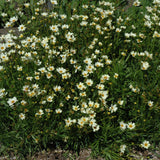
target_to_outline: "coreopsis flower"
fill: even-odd
[[[57,5],[57,3],[58,5],[57,0],[51,0],[51,2],[53,5]]]
[[[104,65],[104,64],[100,62],[96,62],[95,65],[97,67],[103,67]]]
[[[105,80],[109,80],[110,78],[110,76],[106,74],[104,74],[104,76],[103,74],[101,78]]]
[[[97,84],[97,87],[96,85],[97,89],[102,90],[103,90],[105,86],[102,84]]]
[[[151,146],[150,145],[149,141],[147,141],[145,140],[141,145],[143,148],[147,149]]]
[[[47,68],[49,71],[53,71],[55,69],[54,66],[50,66]]]
[[[52,76],[53,75],[49,72],[46,73],[47,79],[50,79]]]
[[[133,5],[137,7],[141,5],[140,4],[139,0],[137,0],[133,2]]]
[[[30,3],[24,3],[24,5],[27,9],[30,5]]]
[[[127,126],[127,124],[125,124],[122,120],[120,123],[120,128],[121,130],[125,130]]]
[[[147,70],[149,67],[150,66],[148,62],[145,62],[141,61],[141,69],[143,70]]]
[[[48,96],[47,99],[48,102],[52,102],[53,100],[53,96]]]
[[[89,65],[93,62],[92,61],[91,58],[87,58],[84,60],[84,64],[85,63]]]
[[[48,15],[48,13],[46,12],[44,12],[40,14],[44,17],[47,17]]]
[[[160,38],[160,33],[159,33],[156,31],[154,31],[153,38],[155,37]]]
[[[93,84],[93,80],[89,79],[87,79],[85,83],[89,86],[92,86]]]
[[[39,88],[39,85],[37,84],[33,84],[32,87],[35,91],[36,90]]]
[[[45,67],[41,67],[43,68],[39,68],[38,71],[41,71],[39,72],[43,73],[47,72]]]
[[[6,44],[2,43],[0,43],[0,51],[3,51],[1,52],[5,51],[6,47]],[[1,57],[2,57],[2,56],[1,55]]]
[[[66,95],[68,96],[64,98],[68,101],[71,97],[70,96],[70,95]]]
[[[86,71],[82,71],[83,78],[84,77],[88,77],[88,72]]]
[[[19,117],[22,121],[23,120],[25,119],[25,114],[21,113],[20,112]]]
[[[2,66],[0,66],[0,71],[3,71],[4,69],[4,67]]]
[[[66,72],[66,69],[62,68],[64,67],[60,67],[56,69],[58,73],[62,74]]]
[[[85,83],[80,82],[80,83],[76,85],[78,89],[82,90],[87,88],[86,87],[84,84]]]
[[[59,25],[52,25],[51,27],[50,25],[50,30],[56,33],[57,32],[59,31],[58,26]]]
[[[13,107],[12,106],[18,101],[16,97],[12,97],[14,98],[9,98],[7,102],[9,105],[9,106]]]
[[[119,75],[116,73],[114,75],[115,80],[116,79],[117,79]]]
[[[61,86],[55,86],[54,89],[55,92],[61,91]]]
[[[104,100],[108,97],[108,90],[104,90],[106,91],[98,91],[98,95],[100,95],[103,101]]]
[[[80,96],[85,97],[86,96],[86,92],[82,92],[81,91]]]
[[[91,107],[95,104],[94,103],[93,101],[89,101],[88,103],[89,107]]]
[[[62,29],[68,29],[69,27],[69,25],[65,24],[63,26],[62,24]]]
[[[151,107],[153,106],[153,101],[148,101],[148,106]]]
[[[93,132],[95,132],[99,130],[100,128],[100,126],[95,123],[92,125]]]
[[[83,21],[79,24],[82,26],[87,26],[88,22],[87,21]]]
[[[9,21],[12,23],[16,22],[18,19],[18,17],[16,16],[12,17],[11,17]]]
[[[74,111],[78,111],[79,110],[79,106],[77,106],[73,105],[72,108]]]
[[[34,115],[39,115],[40,116],[44,114],[43,110],[42,109],[38,109],[40,110]]]
[[[21,24],[18,28],[18,31],[25,31],[26,29],[25,25]]]
[[[1,53],[0,57],[2,61],[3,62],[7,62],[9,59],[7,55],[8,54]]]
[[[6,22],[5,24],[5,28],[11,27],[11,22]]]
[[[118,105],[114,104],[114,106],[112,103],[109,109],[109,110],[111,113],[116,112],[118,108],[116,106]]]
[[[22,100],[21,103],[21,105],[25,106],[27,103],[25,100]]]
[[[86,102],[82,102],[81,107],[83,108],[87,108],[88,107]]]
[[[65,34],[65,36],[68,42],[74,42],[76,39],[74,35],[74,33],[68,32],[69,33]]]
[[[17,69],[17,71],[22,71],[23,67],[22,66],[18,66]]]
[[[118,102],[116,102],[120,105],[123,105],[124,101],[122,100],[118,100]]]
[[[95,107],[96,109],[100,107],[100,104],[96,102],[94,105],[94,109]]]
[[[61,109],[57,109],[54,111],[58,114],[62,113],[62,110]]]
[[[7,15],[7,13],[1,13],[2,18],[3,17],[6,17]]]
[[[89,122],[89,126],[95,126],[96,124],[96,120],[94,119],[90,119]]]
[[[71,126],[73,121],[72,122],[71,118],[67,118],[69,119],[65,119],[66,125],[67,127]]]
[[[29,85],[24,85],[26,86],[23,86],[22,90],[25,92],[29,92],[30,90],[30,89]]]
[[[126,147],[126,145],[121,145],[120,148],[120,153],[123,154],[124,154]]]
[[[2,98],[6,95],[8,94],[5,90],[5,88],[1,88],[3,89],[0,89],[0,98]]]
[[[127,124],[127,128],[129,128],[131,130],[135,128],[135,123],[130,122]]]

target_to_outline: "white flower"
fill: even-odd
[[[93,132],[95,132],[99,130],[100,129],[99,124],[98,126],[95,122],[94,125],[92,125]]]
[[[108,96],[108,90],[104,90],[106,91],[98,91],[98,93],[104,101]]]
[[[55,92],[61,91],[61,86],[55,86],[54,88]]]
[[[14,98],[8,98],[10,99],[6,102],[10,105],[9,106],[13,107],[12,106],[18,101],[16,97],[12,97]]]
[[[143,148],[147,149],[151,146],[150,145],[149,141],[147,141],[145,140],[141,145]]]
[[[0,66],[0,71],[3,71],[4,69],[4,67],[2,66]]]
[[[122,120],[120,123],[120,128],[121,130],[125,130],[127,126],[127,124],[125,124]]]
[[[71,118],[67,118],[69,119],[65,119],[66,125],[68,127],[72,125],[72,121]]]
[[[135,128],[135,123],[129,122],[127,125],[127,127],[131,130]]]
[[[40,116],[44,114],[43,110],[41,109],[39,109],[38,113],[34,114],[37,115],[39,115]]]
[[[5,51],[6,47],[6,45],[4,43],[0,43],[0,51]],[[1,57],[2,59],[2,56]]]
[[[149,66],[150,66],[148,62],[145,62],[141,61],[141,69],[143,70],[147,70]]]
[[[18,28],[19,31],[25,31],[26,28],[22,23]]]
[[[118,100],[118,104],[121,105],[123,105],[124,101],[122,100]]]
[[[76,85],[78,89],[82,90],[87,88],[85,86],[81,81],[80,83]]]
[[[92,86],[93,84],[93,80],[89,79],[88,80],[87,78],[86,83],[88,86]]]
[[[21,113],[20,112],[19,117],[22,121],[23,120],[25,119],[25,114]]]
[[[17,69],[17,71],[22,71],[23,67],[22,66],[18,66]]]
[[[125,152],[126,146],[127,145],[121,145],[120,148],[120,152],[123,153]]]
[[[82,26],[87,26],[88,22],[87,21],[83,21],[79,24]]]
[[[11,17],[9,21],[12,23],[16,22],[18,19],[18,17],[16,16],[12,17]]]
[[[58,5],[57,0],[51,0],[51,2],[53,5],[57,5],[57,3]]]
[[[41,67],[43,68],[39,68],[38,71],[42,72],[40,73],[45,73],[46,71],[45,67]]]
[[[78,111],[79,110],[79,106],[77,106],[73,105],[72,108],[74,111]]]
[[[105,86],[102,84],[97,84],[97,87],[96,85],[97,89],[102,90],[103,90]]]
[[[114,74],[114,78],[116,78],[117,79],[119,75],[116,73]]]
[[[61,67],[56,69],[58,73],[62,74],[66,72],[66,69],[65,69]]]
[[[57,109],[54,111],[58,114],[62,113],[62,110],[61,109]]]
[[[148,101],[148,106],[152,107],[153,105],[153,101]]]
[[[65,34],[65,36],[68,42],[74,42],[76,39],[74,35],[74,33],[68,32],[69,33]]]
[[[53,97],[52,96],[48,96],[47,100],[48,102],[52,102],[53,101]]]
[[[54,32],[58,32],[58,26],[56,25],[52,25],[51,27],[50,25],[50,30]]]
[[[27,9],[30,5],[30,3],[24,3],[24,5]]]
[[[116,106],[118,105],[114,104],[115,105],[111,104],[111,108],[110,106],[109,111],[111,111],[111,113],[116,112],[118,108]]]

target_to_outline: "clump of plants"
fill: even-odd
[[[160,1],[154,0],[152,6],[147,6],[145,12],[140,13],[140,19],[135,21],[135,15],[129,15],[119,12],[113,3],[106,1],[100,1],[97,3],[87,1],[79,4],[77,2],[63,3],[63,4],[56,0],[51,0],[50,2],[53,9],[44,8],[45,1],[40,0],[31,5],[27,3],[24,4],[25,9],[24,16],[28,15],[26,22],[18,24],[19,36],[15,36],[12,31],[6,35],[1,35],[0,52],[0,119],[1,123],[0,130],[0,144],[2,145],[1,154],[5,151],[17,152],[21,157],[52,146],[74,150],[79,152],[81,148],[86,147],[94,148],[94,154],[99,154],[107,159],[122,158],[126,156],[132,148],[146,149],[153,148],[159,143],[159,106],[159,88],[160,68],[159,57],[160,33],[158,29],[160,24],[159,15]],[[15,22],[20,21],[20,19],[15,13],[9,20],[5,22],[5,27],[14,26]],[[138,12],[140,2],[136,1],[133,6],[134,11]],[[32,10],[32,14],[28,14],[28,10]]]

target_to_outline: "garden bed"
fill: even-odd
[[[62,30],[62,34],[56,42],[58,34],[59,26],[50,25],[65,21],[65,14],[60,16],[62,20],[57,19],[57,22],[45,18],[49,12],[44,12],[39,21],[33,21],[37,17],[32,17],[33,22],[27,21],[26,27],[28,24],[27,32],[20,36],[17,28],[12,28],[18,39],[14,44],[16,52],[11,51],[12,55],[9,54],[7,58],[1,58],[6,70],[2,75],[0,71],[1,84],[0,89],[6,87],[6,96],[9,92],[9,98],[2,99],[0,108],[4,118],[0,117],[3,125],[2,134],[8,141],[3,141],[3,138],[0,139],[6,146],[10,147],[10,154],[14,152],[14,146],[17,152],[29,159],[75,159],[84,160],[88,158],[92,160],[91,153],[95,156],[101,155],[107,159],[117,159],[117,156],[122,159],[141,159],[139,158],[158,160],[160,155],[157,148],[156,152],[154,147],[159,145],[157,141],[159,137],[158,129],[159,121],[156,122],[159,110],[159,103],[158,99],[159,95],[158,71],[158,59],[159,43],[153,38],[158,38],[159,33],[153,30],[147,33],[148,28],[140,23],[136,23],[135,17],[131,15],[136,24],[131,25],[132,21],[127,20],[119,13],[115,11],[116,16],[120,16],[117,21],[113,15],[114,11],[107,14],[112,17],[108,19],[108,28],[104,29],[106,36],[103,36],[104,32],[99,29],[102,27],[97,25],[95,31],[89,36],[90,32],[95,28],[84,30],[87,25],[86,19],[90,14],[79,17],[84,19],[83,23],[76,21],[76,28],[73,24],[72,32],[68,32]],[[95,115],[88,112],[90,116],[98,117],[89,125],[88,117],[84,117],[85,113],[82,108],[80,113],[76,115],[77,125],[74,126],[75,120],[68,119],[62,120],[69,115],[73,118],[79,109],[78,102],[75,100],[80,93],[81,105],[86,105],[85,91],[87,84],[88,86],[87,96],[92,97],[88,99],[87,105],[91,107],[96,107],[91,111],[96,113]],[[38,104],[37,99],[33,104],[34,94],[41,92],[38,90],[31,94],[26,87],[31,84],[32,78],[27,75],[31,73],[36,74],[35,79],[39,77],[37,72],[33,73],[33,68],[42,73],[42,82],[35,81],[45,90]],[[94,76],[89,77],[94,79],[94,84],[91,79],[85,79],[89,73],[82,72],[71,65],[78,63],[86,63],[82,66],[85,71],[85,65],[91,63],[86,61],[94,61],[97,70]],[[55,142],[54,147],[62,143],[70,148],[79,152],[79,157],[75,152],[51,149],[50,141]],[[59,96],[53,104],[57,107],[54,111],[50,104],[55,96]],[[48,44],[54,50],[56,48],[60,52],[53,53],[49,51],[46,44]],[[0,36],[7,34],[10,29],[0,29]],[[129,1],[129,5],[121,9],[127,12],[130,8],[133,1]],[[95,54],[90,51],[96,43],[97,39],[101,40],[96,46]],[[39,62],[40,59],[47,69],[37,67]],[[66,5],[65,11],[69,11],[71,6],[64,3],[62,8]],[[97,9],[97,14],[93,13],[93,19],[97,24],[98,19],[94,18],[98,13],[100,9]],[[130,10],[134,13],[141,13],[137,6],[134,10]],[[58,66],[68,67],[67,69],[57,68],[56,73],[53,68]],[[36,154],[27,157],[26,152],[28,155],[31,149]],[[65,64],[66,58],[72,56],[77,60],[71,59]],[[86,144],[92,145],[91,149],[83,149]],[[65,78],[60,79],[61,71],[66,74]],[[134,39],[138,26],[139,37]],[[102,26],[104,25],[102,12],[100,12]],[[73,22],[77,17],[71,17],[72,13],[68,12]],[[77,106],[70,107],[68,102],[72,104],[75,102]],[[110,26],[112,18],[116,27]],[[46,88],[50,96],[44,96]],[[34,150],[35,146],[44,151],[38,152],[38,148]],[[16,158],[13,153],[8,158]],[[113,9],[112,5],[108,3],[109,9]],[[91,41],[96,33],[98,37]],[[87,121],[85,125],[80,125],[83,121]],[[1,96],[5,96],[5,91],[2,91]],[[153,39],[154,45],[151,45],[150,40]],[[96,86],[90,90],[92,83]],[[1,46],[2,54],[6,54]],[[16,96],[23,101],[18,102]],[[36,64],[31,62],[34,57]],[[70,75],[73,75],[71,81],[69,81]],[[146,34],[150,39],[145,40]],[[148,151],[150,144],[153,148]],[[12,60],[8,64],[8,57]],[[73,78],[80,77],[80,81]],[[69,87],[72,92],[66,91]],[[127,33],[123,31],[128,27]],[[129,42],[131,36],[133,43]],[[33,41],[32,46],[27,46]],[[64,55],[58,56],[63,51]],[[20,56],[27,53],[26,57]],[[97,62],[96,60],[95,56],[99,57]],[[69,20],[64,23],[64,29],[66,24]],[[64,46],[66,53],[62,50]],[[48,63],[54,65],[49,67]],[[8,140],[9,136],[14,138]],[[103,88],[110,89],[103,91]],[[61,98],[65,93],[66,97]],[[125,142],[128,145],[126,150]],[[25,40],[29,41],[25,45]],[[72,46],[74,42],[78,44]],[[100,84],[95,85],[95,81]],[[27,100],[30,105],[26,105]],[[147,41],[148,46],[144,45]],[[34,53],[32,58],[30,54]],[[84,77],[84,83],[81,82]],[[38,86],[34,84],[35,89]],[[54,91],[51,92],[51,86]],[[39,103],[41,104],[39,109],[38,107]],[[84,144],[80,142],[85,140]],[[81,10],[85,13],[88,11]],[[73,72],[74,67],[77,69]],[[22,73],[23,67],[25,72]],[[95,123],[97,120],[100,124]],[[102,160],[99,156],[97,159]],[[58,43],[58,47],[54,44]],[[69,101],[70,97],[73,101]],[[46,116],[43,120],[42,116]],[[151,134],[153,130],[154,136]],[[21,150],[24,146],[25,150]],[[90,10],[93,10],[93,5]],[[79,33],[74,35],[74,32]],[[94,98],[97,101],[93,102]],[[11,108],[6,109],[6,106]],[[34,124],[34,127],[29,127]],[[72,28],[72,21],[70,25]],[[23,97],[26,98],[24,102]],[[43,101],[46,99],[47,103]],[[31,109],[33,111],[28,113]],[[83,30],[80,26],[84,27]],[[104,70],[103,65],[106,67]],[[52,86],[55,82],[56,85]],[[94,142],[91,141],[95,138]],[[33,39],[29,38],[33,36]],[[156,127],[155,123],[158,123]]]

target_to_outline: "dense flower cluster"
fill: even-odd
[[[0,87],[0,98],[4,100],[10,109],[17,111],[17,118],[24,121],[44,118],[54,116],[59,118],[60,124],[68,130],[73,127],[90,131],[97,132],[101,129],[101,119],[108,117],[112,119],[117,116],[117,120],[114,124],[123,132],[127,131],[127,127],[130,132],[134,131],[139,126],[128,110],[132,110],[131,105],[135,106],[136,97],[144,97],[144,90],[143,86],[139,85],[135,78],[139,72],[143,74],[152,68],[152,62],[154,55],[149,48],[145,49],[139,49],[139,45],[144,43],[147,38],[147,34],[142,31],[136,32],[136,27],[132,24],[132,30],[126,25],[132,22],[129,17],[125,18],[121,16],[115,19],[116,9],[113,3],[104,1],[100,1],[98,5],[83,5],[81,15],[75,9],[71,15],[63,14],[59,14],[56,10],[58,3],[56,0],[50,0],[55,10],[49,12],[45,12],[41,9],[45,1],[41,0],[35,4],[34,14],[26,24],[21,24],[17,27],[21,35],[15,36],[12,32],[1,36],[0,38],[3,43],[0,43],[0,75],[4,82]],[[147,7],[148,14],[144,15],[144,27],[152,29],[151,36],[154,39],[160,38],[160,34],[157,29],[160,25],[158,8],[160,4],[159,0],[153,0],[154,7]],[[18,16],[13,16],[6,22],[5,27],[13,26],[18,20]],[[155,105],[154,100],[147,99],[142,105],[152,107]],[[150,145],[148,141],[144,141],[141,146],[147,149]],[[36,31],[30,34],[26,34],[32,27],[32,23]],[[126,145],[120,145],[120,152],[124,153]],[[141,3],[137,0],[133,3],[136,8]],[[25,3],[23,7],[29,8],[31,3]],[[129,50],[126,48],[131,45],[135,46]],[[124,117],[123,114],[128,114],[129,118]],[[5,16],[4,12],[1,16]],[[117,44],[118,48],[114,48]],[[124,88],[121,88],[122,84]]]

